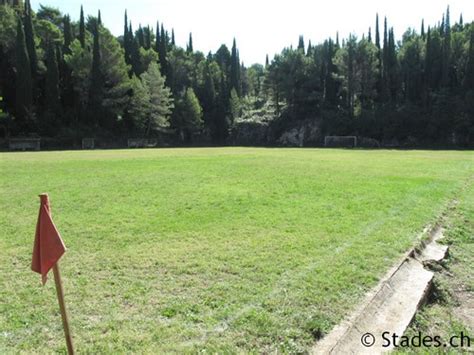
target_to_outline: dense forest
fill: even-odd
[[[174,31],[158,21],[155,27],[133,26],[125,10],[123,35],[116,37],[102,24],[101,13],[86,17],[84,9],[80,8],[80,20],[76,23],[58,9],[41,5],[37,12],[32,11],[29,0],[0,0],[0,138],[35,136],[76,140],[84,138],[159,137],[170,144],[226,144],[318,146],[322,144],[325,135],[355,135],[370,145],[413,146],[471,146],[474,141],[474,23],[463,23],[462,15],[453,25],[448,7],[438,24],[425,25],[422,20],[419,29],[407,29],[399,42],[387,19],[375,18],[375,25],[359,38],[354,34],[341,40],[338,35],[319,44],[306,43],[301,35],[297,48],[289,47],[265,63],[247,67],[241,62],[235,38],[231,49],[223,45],[214,53],[204,54],[194,48],[191,33],[185,49],[176,44]]]

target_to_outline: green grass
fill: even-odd
[[[315,338],[327,332],[344,317],[385,272],[415,241],[423,227],[437,218],[474,172],[473,152],[389,151],[224,148],[220,149],[177,149],[0,154],[0,353],[65,351],[60,318],[52,280],[41,288],[40,277],[29,270],[40,192],[49,192],[53,217],[69,250],[60,262],[75,345],[82,352],[213,352],[303,352],[309,349]]]
[[[447,345],[450,338],[454,336],[458,337],[462,334],[471,338],[470,348],[465,344],[463,348],[453,348],[448,345],[446,348],[436,349],[431,348],[431,352],[458,354],[462,352],[472,353],[474,348],[474,325],[472,315],[472,308],[474,295],[474,187],[471,183],[464,189],[457,202],[449,212],[444,224],[446,230],[443,242],[449,245],[449,256],[435,272],[435,288],[432,299],[417,314],[413,323],[405,335],[411,338],[419,334],[423,336],[439,336]],[[430,348],[417,348],[413,347],[409,349],[400,349],[399,353],[426,353]]]

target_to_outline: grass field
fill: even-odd
[[[218,148],[212,149],[178,149],[54,152],[0,154],[0,353],[66,351],[52,279],[42,288],[39,275],[29,270],[40,192],[50,193],[53,217],[69,250],[61,260],[65,291],[76,348],[81,352],[180,352],[268,352],[272,351],[299,352],[307,350],[317,337],[327,332],[346,315],[394,262],[413,244],[425,225],[435,220],[474,174],[474,156],[473,152]]]

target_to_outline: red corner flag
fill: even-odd
[[[32,261],[32,270],[42,275],[43,286],[47,280],[47,274],[60,258],[66,250],[65,246],[57,229],[52,220],[48,195],[46,194],[40,194],[40,207],[36,230]]]

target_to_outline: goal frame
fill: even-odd
[[[356,148],[358,144],[358,141],[357,136],[325,136],[324,142],[324,146],[327,147],[333,147],[352,148]],[[353,144],[351,146],[343,144],[338,144],[337,142],[338,140],[342,141],[348,139],[352,139]],[[330,143],[331,141],[336,143]]]

